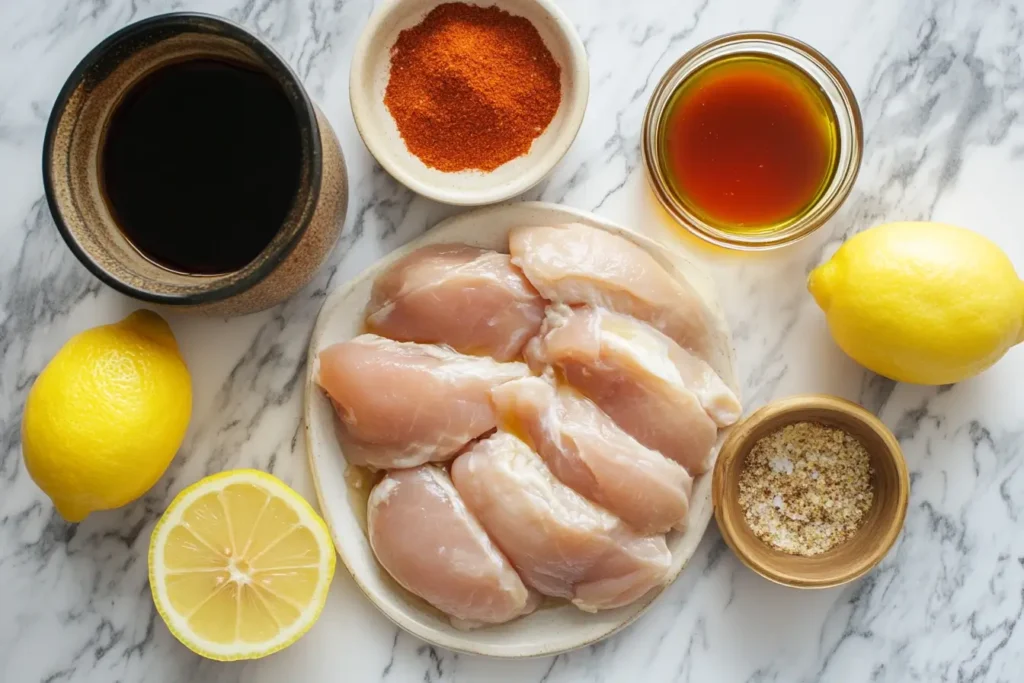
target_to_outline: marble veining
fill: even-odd
[[[1024,272],[1024,236],[1018,203],[1024,181],[1024,4],[1019,0],[763,0],[565,0],[560,3],[577,26],[590,56],[592,95],[580,134],[564,161],[524,198],[566,203],[630,225],[686,251],[714,274],[734,332],[744,395],[750,409],[786,393],[822,391],[855,399],[880,415],[900,438],[912,473],[913,488],[905,530],[892,552],[870,576],[843,588],[805,593],[775,586],[750,573],[733,557],[712,525],[690,566],[638,623],[615,637],[569,655],[525,661],[493,661],[437,649],[399,631],[365,600],[341,567],[319,624],[292,648],[259,662],[223,664],[203,660],[176,642],[153,609],[146,577],[146,550],[154,522],[174,494],[205,474],[239,466],[268,469],[313,499],[299,423],[305,351],[313,320],[326,293],[456,210],[421,199],[396,183],[374,163],[357,135],[348,106],[347,73],[353,44],[374,3],[369,0],[8,0],[0,9],[0,370],[0,682],[253,681],[597,682],[634,681],[784,683],[888,681],[1016,683],[1024,679],[1024,350],[1015,349],[987,374],[952,387],[926,388],[895,384],[864,372],[836,348],[803,284],[806,274],[850,235],[880,221],[927,218],[963,224],[994,238]],[[23,402],[38,371],[68,337],[89,326],[118,319],[138,306],[95,281],[61,243],[43,198],[39,159],[44,128],[54,96],[77,61],[105,35],[136,19],[183,8],[225,15],[267,38],[295,68],[339,135],[349,166],[352,196],[345,232],[328,264],[302,293],[269,312],[233,320],[169,317],[194,377],[195,407],[186,444],[160,483],[138,503],[67,525],[31,481],[21,460],[19,427]],[[646,186],[638,148],[645,103],[662,72],[682,53],[712,35],[743,29],[771,29],[794,35],[822,50],[847,76],[860,101],[866,133],[863,166],[852,196],[824,230],[795,246],[762,256],[714,252],[676,233]]]

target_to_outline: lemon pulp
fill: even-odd
[[[178,495],[155,528],[150,551],[150,578],[155,604],[174,635],[193,651],[210,658],[226,660],[260,657],[288,646],[309,629],[322,608],[335,566],[335,553],[325,525],[304,499],[275,477],[255,470],[238,470],[208,477]]]

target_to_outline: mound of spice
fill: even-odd
[[[473,169],[490,171],[528,152],[534,139],[550,124],[561,102],[560,68],[533,25],[527,20],[494,7],[481,7],[460,2],[438,5],[417,26],[402,31],[391,51],[391,67],[384,100],[409,151],[429,166],[449,173]]]
[[[858,530],[873,502],[871,457],[859,440],[845,431],[812,422],[803,422],[788,425],[758,440],[746,457],[739,481],[739,502],[748,525],[758,538],[775,549],[792,554],[811,556],[823,553],[847,540]]]

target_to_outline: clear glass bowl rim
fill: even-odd
[[[858,103],[851,87],[836,66],[816,49],[797,39],[781,34],[763,31],[746,31],[726,34],[701,43],[684,54],[669,67],[654,89],[643,117],[641,151],[648,181],[658,200],[673,218],[690,232],[704,241],[728,248],[742,250],[765,250],[791,244],[810,235],[830,219],[849,195],[858,174],[863,152],[863,123]],[[764,52],[753,46],[768,43],[808,60],[827,78],[839,93],[842,107],[836,108],[836,115],[852,131],[852,136],[843,134],[844,126],[840,126],[840,161],[828,189],[810,210],[799,220],[775,233],[744,235],[717,229],[696,216],[674,197],[658,170],[654,160],[658,147],[660,112],[683,79],[678,78],[679,74],[690,70],[710,52],[726,48],[736,48],[722,57],[744,53],[743,44],[751,44],[750,52]],[[807,69],[797,62],[786,60],[807,74]],[[844,143],[850,147],[844,161],[842,153]],[[829,95],[829,101],[836,107],[835,99]],[[814,81],[820,80],[813,74],[808,74]]]

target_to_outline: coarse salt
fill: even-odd
[[[758,538],[772,547],[788,553],[811,556],[825,552],[850,538],[860,526],[873,501],[872,474],[869,454],[859,440],[842,430],[811,422],[789,424],[758,440],[746,457],[739,481],[739,501],[747,523]]]

